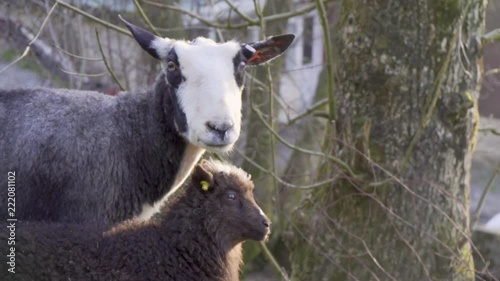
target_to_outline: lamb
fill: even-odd
[[[233,40],[219,45],[210,39],[199,37],[191,42],[158,37],[122,19],[140,46],[152,56],[161,62],[162,70],[152,88],[144,91],[122,92],[115,96],[108,96],[96,92],[61,89],[28,89],[0,90],[0,175],[15,174],[16,197],[15,214],[17,219],[83,223],[93,222],[116,223],[132,218],[147,219],[157,210],[163,200],[184,181],[205,151],[220,152],[230,151],[240,134],[243,80],[245,66],[259,65],[277,57],[287,49],[295,37],[291,34],[271,37],[266,40],[241,45]],[[0,217],[7,217],[7,200],[0,200]],[[0,186],[7,187],[7,176],[0,176]],[[7,198],[7,188],[0,188],[0,198]]]
[[[154,218],[148,221],[129,220],[110,228],[103,228],[93,225],[79,225],[66,223],[18,222],[16,231],[15,258],[15,274],[7,273],[8,262],[1,262],[0,270],[15,280],[151,280],[231,281],[239,280],[239,269],[242,262],[242,242],[249,239],[260,241],[267,239],[270,229],[270,222],[255,201],[252,193],[254,186],[248,175],[237,167],[212,160],[202,160],[194,169],[191,179],[172,197],[165,204]],[[1,234],[3,238],[7,238],[7,234]]]

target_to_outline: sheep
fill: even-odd
[[[243,82],[245,66],[259,65],[277,57],[286,50],[295,37],[291,34],[271,37],[266,40],[241,45],[234,41],[218,44],[207,38],[199,37],[191,42],[158,37],[122,19],[139,45],[152,56],[160,61],[162,70],[151,89],[133,92],[121,92],[113,97],[94,92],[60,89],[26,89],[0,90],[0,187],[8,186],[8,172],[16,175],[16,219],[84,223],[92,222],[115,223],[132,218],[148,220],[164,199],[184,181],[205,151],[224,152],[231,150],[240,133]],[[0,200],[0,217],[7,217],[7,200]],[[0,188],[0,198],[7,198],[7,188]]]
[[[91,224],[84,224],[32,222],[17,222],[16,233],[14,274],[8,272],[9,262],[1,262],[1,270],[16,280],[136,280],[216,281],[230,281],[239,280],[239,269],[242,262],[242,243],[249,239],[259,241],[266,240],[270,232],[270,222],[255,201],[253,194],[254,185],[249,175],[239,168],[213,160],[202,160],[200,164],[196,165],[190,180],[174,195],[163,206],[158,214],[148,221],[129,220],[112,227],[101,227]],[[9,235],[2,234],[2,240]]]

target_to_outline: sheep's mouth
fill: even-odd
[[[258,227],[260,228],[256,228],[251,231],[248,236],[248,239],[256,241],[263,241],[267,240],[270,234],[270,228],[266,227]]]
[[[232,144],[221,144],[209,143],[205,143],[206,146],[212,148],[223,148],[232,146]]]
[[[213,152],[226,152],[230,151],[233,147],[234,143],[224,143],[206,142],[202,142],[203,145],[206,150]]]
[[[233,145],[237,140],[239,136],[236,130],[230,128],[226,133],[222,134],[218,134],[214,132],[207,132],[197,137],[197,141],[201,146],[210,151],[217,152],[226,152],[232,149]]]

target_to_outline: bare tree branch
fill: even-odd
[[[327,61],[326,65],[327,77],[328,105],[329,103],[329,116],[330,120],[336,120],[336,102],[334,90],[334,84],[333,61],[333,54],[331,44],[331,39],[326,11],[324,4],[322,0],[315,0],[316,5],[321,23],[322,29],[323,31],[325,52]]]
[[[482,36],[483,44],[494,42],[500,42],[500,28],[499,28],[491,31]]]
[[[286,126],[290,126],[294,124],[301,119],[309,115],[317,110],[323,106],[327,105],[329,101],[327,100],[329,99],[324,99],[320,101],[311,106],[304,111],[304,112],[289,120]]]
[[[117,26],[108,22],[98,18],[90,14],[85,12],[80,9],[65,2],[60,0],[56,0],[56,3],[60,4],[62,6],[75,12],[92,20],[111,29],[123,34],[130,36],[132,36],[130,32],[127,30],[123,28]]]
[[[134,4],[137,9],[139,13],[153,33],[158,36],[161,36],[157,30],[153,25],[149,19],[144,12],[138,0],[134,0]]]
[[[275,178],[278,182],[286,187],[294,189],[312,189],[320,187],[326,184],[329,184],[337,180],[338,180],[339,177],[337,176],[318,182],[307,185],[296,185],[285,181],[271,171],[268,170],[263,167],[247,156],[241,151],[237,149],[234,150],[249,163],[258,169],[267,174]]]
[[[92,77],[98,77],[103,75],[107,73],[105,72],[93,74],[91,73],[84,73],[69,71],[64,69],[60,67],[57,68],[61,70],[61,71],[68,74],[77,76]]]
[[[54,44],[51,44],[53,47],[67,55],[74,58],[79,59],[91,61],[100,61],[103,59],[101,58],[92,58],[81,56],[74,54],[71,53],[58,46]]]
[[[489,76],[495,74],[500,73],[500,68],[495,68],[497,69],[491,69],[484,73],[484,76]]]
[[[10,63],[0,71],[0,74],[6,70],[13,65],[14,65],[20,61],[25,57],[27,56],[31,48],[31,46],[38,38],[49,19],[52,14],[57,6],[57,1],[52,7],[45,18],[38,32],[35,36],[27,45],[22,55]]]
[[[260,25],[260,21],[252,19],[251,22],[247,20],[247,23],[239,24],[232,25],[229,23],[225,25],[214,23],[210,20],[204,18],[197,14],[192,12],[173,5],[168,5],[160,3],[147,0],[144,0],[144,3],[160,8],[178,12],[188,15],[191,17],[196,19],[208,26],[216,28],[229,29],[238,29],[245,28],[251,26],[255,26]],[[308,13],[315,9],[316,5],[315,4],[311,4],[306,6],[300,10],[263,17],[262,20],[268,23],[272,22],[281,21],[290,18]],[[329,3],[335,0],[324,0],[323,3]]]
[[[113,71],[109,65],[103,52],[101,43],[99,37],[98,31],[96,27],[95,32],[97,41],[102,58],[106,67],[108,71],[111,75],[113,79],[118,85],[121,90],[124,91],[125,89],[118,79]]]
[[[211,22],[211,20],[206,19],[193,12],[171,5],[164,4],[145,0],[144,3],[152,6],[177,12],[187,15],[198,20],[204,24],[211,27],[220,28],[228,28],[227,26],[216,24]],[[248,25],[244,25],[241,27],[245,27]]]
[[[242,13],[235,5],[231,0],[225,0],[225,1],[231,8],[233,10],[243,19],[249,23],[252,24],[258,24],[258,21],[255,20],[250,18],[250,17]]]
[[[280,136],[267,122],[264,118],[262,112],[253,105],[252,106],[252,111],[256,112],[263,124],[270,130],[272,134],[274,134],[279,141],[289,148],[303,153],[328,159],[337,164],[353,178],[357,178],[358,177],[351,168],[350,166],[340,159],[336,157],[331,156],[321,152],[313,151],[296,146],[291,144]]]
[[[490,192],[493,186],[496,179],[500,173],[500,163],[499,163],[496,168],[494,172],[491,176],[487,184],[482,193],[477,206],[475,210],[475,212],[470,222],[470,227],[473,228],[478,221],[479,219],[486,195]]]

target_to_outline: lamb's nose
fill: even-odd
[[[226,132],[233,128],[234,126],[234,124],[229,122],[219,123],[221,124],[215,124],[207,121],[206,126],[211,132],[218,134],[222,139],[225,137]]]
[[[269,228],[270,226],[270,222],[267,220],[263,220],[262,222],[265,227]]]

